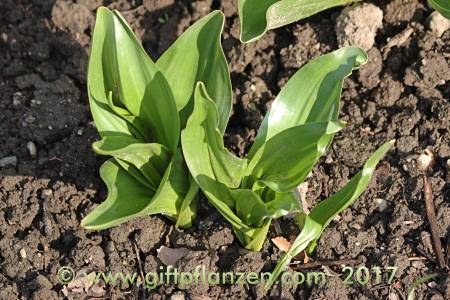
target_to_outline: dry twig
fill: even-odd
[[[143,283],[145,283],[145,277],[143,269],[142,262],[140,258],[139,250],[136,243],[134,242],[133,241],[133,245],[134,247],[135,253],[138,263],[138,265],[141,277]],[[146,295],[146,290],[144,287],[143,292],[143,296],[145,299]]]
[[[447,267],[443,254],[443,250],[439,235],[436,216],[435,211],[433,200],[432,191],[431,185],[426,175],[423,176],[424,193],[424,197],[425,203],[426,213],[430,228],[431,238],[432,236],[433,247],[439,266],[443,269]]]

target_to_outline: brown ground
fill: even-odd
[[[89,112],[85,85],[87,55],[96,7],[102,4],[119,9],[142,39],[145,47],[155,59],[192,23],[213,9],[222,9],[227,17],[223,45],[230,66],[235,98],[234,112],[226,136],[227,145],[237,153],[245,154],[270,102],[293,72],[311,59],[337,48],[333,25],[340,9],[334,9],[295,24],[270,32],[258,42],[244,46],[238,40],[238,23],[234,1],[182,1],[166,0],[96,1],[4,0],[0,4],[0,158],[15,156],[18,164],[0,168],[0,299],[64,299],[63,288],[56,275],[61,266],[117,271],[156,271],[162,263],[156,258],[156,251],[161,245],[193,249],[183,260],[182,267],[186,270],[203,263],[213,270],[271,271],[280,255],[280,251],[267,241],[261,253],[248,253],[242,250],[227,223],[204,201],[193,229],[178,232],[168,220],[158,216],[143,218],[103,232],[88,232],[79,227],[81,218],[105,197],[106,191],[98,176],[98,169],[103,159],[92,152],[90,146],[98,137]],[[427,18],[431,12],[424,2],[394,0],[377,3],[384,12],[383,28],[378,31],[375,47],[370,50],[370,63],[346,81],[342,99],[342,118],[349,123],[348,128],[337,136],[332,148],[315,169],[309,181],[308,201],[312,203],[326,197],[344,185],[374,149],[388,139],[397,138],[396,148],[386,158],[367,192],[324,232],[313,260],[359,259],[368,267],[399,266],[395,285],[346,285],[335,276],[328,287],[276,287],[269,295],[277,299],[378,299],[400,299],[414,279],[438,270],[430,239],[423,201],[423,187],[416,159],[428,147],[436,156],[436,163],[430,173],[440,233],[444,247],[450,238],[450,127],[450,30],[438,39],[427,27]],[[256,299],[262,296],[259,286],[219,286],[182,288],[167,284],[149,292],[125,286],[108,288],[107,293],[113,299],[164,299],[184,295],[188,300],[202,294],[214,299]],[[418,289],[419,299],[450,299],[450,276],[440,275],[428,289],[424,284]],[[409,26],[415,29],[403,46],[392,48],[385,58],[379,51],[389,40]],[[30,140],[37,146],[37,157],[31,157],[26,147]],[[76,300],[85,297],[87,293],[75,294]],[[380,203],[387,204],[386,209],[380,211]],[[424,257],[420,260],[409,260],[414,257]]]

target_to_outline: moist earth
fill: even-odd
[[[368,190],[324,231],[311,261],[357,260],[366,267],[399,267],[394,279],[389,285],[384,274],[381,285],[371,280],[367,285],[345,284],[341,266],[319,267],[307,271],[323,271],[330,275],[328,286],[277,285],[265,297],[261,285],[159,286],[152,290],[122,284],[114,286],[89,285],[79,280],[78,287],[63,285],[56,275],[63,265],[78,270],[144,273],[165,270],[157,251],[162,246],[188,249],[177,265],[186,272],[204,264],[210,271],[261,272],[271,271],[282,253],[269,239],[281,235],[291,240],[298,232],[289,219],[281,219],[270,231],[270,236],[259,254],[243,250],[227,222],[202,198],[198,217],[191,229],[177,230],[171,222],[161,216],[148,216],[102,232],[91,232],[80,228],[80,220],[106,197],[106,190],[97,173],[104,158],[94,155],[90,145],[99,138],[89,112],[86,88],[86,67],[96,8],[101,5],[120,10],[154,60],[191,24],[214,9],[221,9],[227,17],[222,40],[232,78],[234,98],[233,112],[225,137],[226,146],[238,155],[245,155],[267,110],[279,91],[296,70],[312,59],[337,48],[336,23],[343,8],[335,8],[291,25],[269,32],[259,41],[249,44],[240,44],[236,1],[215,1],[133,0],[127,1],[45,0],[41,1],[5,0],[0,2],[0,206],[0,299],[83,299],[97,296],[114,299],[384,299],[403,299],[414,280],[439,270],[434,254],[424,207],[422,173],[418,165],[418,157],[427,149],[434,154],[434,163],[428,174],[432,186],[440,237],[445,248],[450,238],[450,30],[438,33],[430,27],[431,8],[422,0],[369,1],[383,11],[383,24],[377,31],[368,63],[344,81],[341,118],[349,123],[347,128],[337,135],[332,146],[308,178],[307,202],[311,206],[339,190],[361,167],[370,154],[385,141],[396,138],[395,147],[378,167]],[[432,282],[417,288],[417,299],[450,299],[450,276],[442,272]]]

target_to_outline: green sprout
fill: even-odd
[[[265,34],[267,30],[278,28],[294,22],[298,21],[330,8],[345,5],[351,3],[361,1],[359,0],[239,0],[238,5],[241,32],[239,37],[243,43],[247,43],[259,39]],[[444,0],[433,0],[436,1],[446,1]]]
[[[334,217],[350,205],[367,187],[377,163],[392,145],[393,141],[384,144],[370,157],[362,169],[341,191],[321,202],[307,216],[303,213],[298,200],[292,191],[303,182],[330,144],[335,134],[345,126],[344,122],[338,120],[343,79],[367,61],[367,54],[361,48],[347,47],[317,58],[300,69],[287,83],[278,95],[264,119],[254,143],[246,158],[236,157],[224,147],[222,132],[219,127],[219,114],[215,103],[202,82],[198,82],[195,93],[193,111],[181,135],[182,149],[190,172],[210,202],[231,224],[235,233],[246,249],[259,252],[264,242],[272,220],[290,213],[297,213],[302,230],[299,236],[278,264],[267,286],[271,286],[284,267],[288,265],[293,257],[307,248],[312,251],[323,230]]]
[[[108,198],[84,218],[81,224],[85,228],[98,230],[110,227],[139,216],[155,214],[162,214],[175,221],[178,227],[189,227],[195,216],[198,193],[198,186],[190,175],[183,158],[180,146],[180,131],[184,126],[190,113],[194,89],[197,82],[202,80],[215,99],[221,115],[220,128],[224,130],[232,106],[231,85],[226,62],[220,43],[220,38],[224,21],[223,13],[217,11],[211,13],[194,24],[154,63],[149,57],[123,18],[117,11],[113,12],[105,8],[98,8],[88,71],[88,92],[91,111],[101,140],[93,144],[93,150],[99,154],[113,156],[101,166],[100,175],[108,189]]]

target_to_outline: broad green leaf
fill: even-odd
[[[270,218],[265,219],[263,225],[259,228],[253,228],[244,222],[234,211],[236,203],[236,195],[232,195],[233,193],[226,185],[203,175],[199,175],[194,178],[210,202],[218,211],[233,227],[233,229],[239,239],[245,247],[247,249],[254,251],[259,251],[264,243],[270,223]]]
[[[269,216],[269,212],[265,204],[261,198],[257,194],[250,190],[242,189],[239,189],[230,191],[231,195],[234,200],[236,204],[236,210],[237,214],[242,221],[246,224],[253,227],[260,227],[265,219]]]
[[[143,141],[148,141],[152,139],[150,135],[150,131],[146,125],[139,119],[133,115],[127,110],[114,104],[112,92],[111,90],[108,95],[108,104],[111,110],[119,116],[128,122],[133,130],[134,135],[138,140]]]
[[[180,112],[181,124],[184,125],[192,109],[193,96],[197,82],[200,81],[204,82],[206,89],[216,103],[218,111],[218,125],[220,132],[224,133],[231,110],[232,100],[231,83],[227,63],[221,45],[221,34],[224,22],[224,15],[219,11],[214,11],[209,14],[195,23],[175,41],[175,43],[164,52],[157,62],[158,67],[162,70],[169,83],[172,88],[177,107]]]
[[[158,187],[170,161],[170,152],[166,147],[160,144],[152,143],[141,143],[137,140],[131,137],[113,136],[107,136],[101,140],[93,143],[93,148],[96,153],[104,155],[110,155],[121,160],[128,162],[138,169],[151,185],[155,191]]]
[[[104,103],[109,103],[110,109],[117,114],[120,107],[123,111],[128,111],[130,115],[138,118],[142,122],[132,122],[133,125],[137,126],[140,133],[144,133],[147,142],[157,142],[163,144],[173,151],[177,145],[179,137],[179,122],[174,98],[166,80],[156,66],[150,59],[129,27],[118,12],[112,12],[105,8],[98,8],[96,28],[94,32],[93,49],[90,60],[90,67],[88,73],[88,83],[90,94],[93,94],[93,99]],[[94,120],[104,118],[109,115],[102,111],[97,112],[93,109]],[[111,92],[114,108],[108,98]],[[99,123],[101,128],[107,120]],[[146,128],[140,128],[141,124],[145,124]],[[99,128],[102,132],[107,130]],[[130,123],[130,118],[125,117]]]
[[[241,29],[240,40],[245,43],[253,41],[258,39],[268,30],[276,28],[295,22],[313,15],[324,10],[334,7],[348,4],[354,2],[361,1],[359,0],[273,0],[240,0],[238,5]]]
[[[288,192],[284,193],[275,192],[275,198],[272,200],[266,203],[266,206],[271,218],[276,219],[291,213],[301,212],[300,204],[298,200],[292,192]]]
[[[335,134],[345,126],[344,122],[336,121],[328,121],[330,122],[308,123],[289,128],[277,134],[271,138],[261,147],[251,160],[248,166],[246,173],[251,175],[244,180],[246,185],[253,185],[254,181],[258,180],[277,192],[288,192],[300,184],[310,172],[315,164],[324,153]]]
[[[207,176],[203,175],[199,175],[194,178],[198,184],[211,203],[219,212],[234,228],[236,233],[242,233],[252,230],[252,228],[246,224],[234,213],[232,209],[234,209],[236,204],[234,199],[230,193],[230,189],[225,185]]]
[[[149,127],[152,140],[164,145],[172,151],[173,151],[177,148],[180,136],[180,121],[174,100],[167,82],[161,72],[157,72],[151,82],[147,86],[140,107],[139,118],[145,123],[146,127]]]
[[[192,202],[194,196],[192,191],[190,191],[191,184],[188,171],[183,160],[182,152],[179,148],[175,153],[167,169],[156,193],[152,200],[142,213],[146,215],[155,214],[159,213],[177,220],[177,218],[185,200]],[[189,226],[192,221],[185,218],[181,224],[178,224],[182,227]],[[191,217],[195,217],[195,212],[191,211]],[[194,187],[193,186],[195,192],[195,185]],[[188,207],[193,207],[189,205]]]
[[[326,122],[332,120],[336,120],[339,114],[339,102],[344,78],[350,75],[352,71],[358,68],[367,61],[367,55],[362,48],[345,47],[315,59],[300,69],[287,83],[279,93],[265,117],[259,129],[258,134],[252,147],[249,153],[250,159],[266,141],[282,131],[289,128],[307,123],[322,122]]]
[[[166,146],[173,151],[176,149],[179,137],[179,121],[175,101],[168,83],[157,67],[151,60],[134,34],[129,26],[118,12],[114,10],[113,27],[113,31],[107,46],[111,47],[115,60],[109,64],[114,68],[110,72],[112,78],[110,79],[118,91],[113,96],[117,97],[130,112],[133,115],[138,117],[150,128],[153,140]]]
[[[183,151],[187,164],[192,175],[200,185],[197,177],[201,175],[220,182],[231,188],[238,187],[243,176],[247,163],[246,159],[241,159],[235,156],[224,147],[222,135],[218,128],[218,114],[215,103],[209,97],[203,83],[199,82],[196,87],[195,94],[194,109],[181,136]]]
[[[87,229],[98,230],[109,228],[124,222],[139,214],[148,204],[154,195],[154,192],[144,186],[126,171],[113,159],[110,159],[104,163],[100,169],[100,176],[105,183],[108,189],[108,196],[106,200],[92,211],[82,221],[80,225]]]
[[[182,203],[182,205],[179,211],[180,211],[177,218],[176,227],[186,228],[191,226],[192,222],[195,218],[197,209],[198,201],[198,194],[199,186],[191,176],[189,176],[190,182],[189,189]]]
[[[191,197],[190,201],[192,205],[192,192],[189,194],[190,183],[187,169],[184,164],[182,155],[180,149],[175,153],[161,181],[156,193],[149,189],[138,180],[131,174],[129,169],[125,169],[121,166],[135,167],[125,161],[113,159],[106,161],[102,166],[100,170],[100,175],[107,186],[108,190],[108,196],[106,200],[85,217],[82,221],[81,225],[88,229],[99,230],[108,228],[119,224],[134,218],[145,215],[162,214],[172,219],[177,219],[184,200],[188,197]],[[188,226],[193,221],[185,218],[180,226]],[[190,217],[195,218],[195,211],[191,210]],[[195,206],[189,206],[192,210]]]
[[[240,26],[240,40],[244,43],[250,42],[260,38],[267,30],[267,21],[266,17],[268,9],[279,0],[238,0],[238,7]]]
[[[140,170],[130,163],[126,161],[116,157],[115,162],[124,170],[130,175],[143,185],[145,186],[154,192],[156,192],[156,190],[155,186],[150,183],[143,174]]]
[[[442,15],[448,19],[450,19],[450,1],[446,0],[429,0],[430,5]]]
[[[260,228],[252,229],[248,231],[247,230],[243,236],[238,236],[241,241],[245,246],[246,249],[253,251],[260,251],[266,239],[269,228],[271,223],[271,219],[269,217]]]
[[[364,165],[363,169],[348,182],[344,188],[327,199],[322,201],[312,209],[309,215],[303,214],[299,216],[301,222],[304,222],[304,226],[300,234],[296,239],[287,253],[284,254],[272,274],[271,279],[266,285],[266,289],[270,288],[282,271],[289,263],[291,259],[305,249],[312,250],[323,231],[330,222],[335,217],[349,206],[363,193],[370,181],[375,168],[379,161],[391,147],[395,141],[391,141],[384,144],[373,153]]]
[[[101,136],[110,136],[115,135],[130,136],[134,136],[132,125],[112,111],[108,103],[108,94],[114,89],[114,85],[108,84],[106,71],[108,62],[104,62],[109,51],[105,49],[105,45],[111,30],[113,21],[113,15],[109,10],[99,7],[93,37],[88,69],[88,91],[90,107],[97,129]]]

